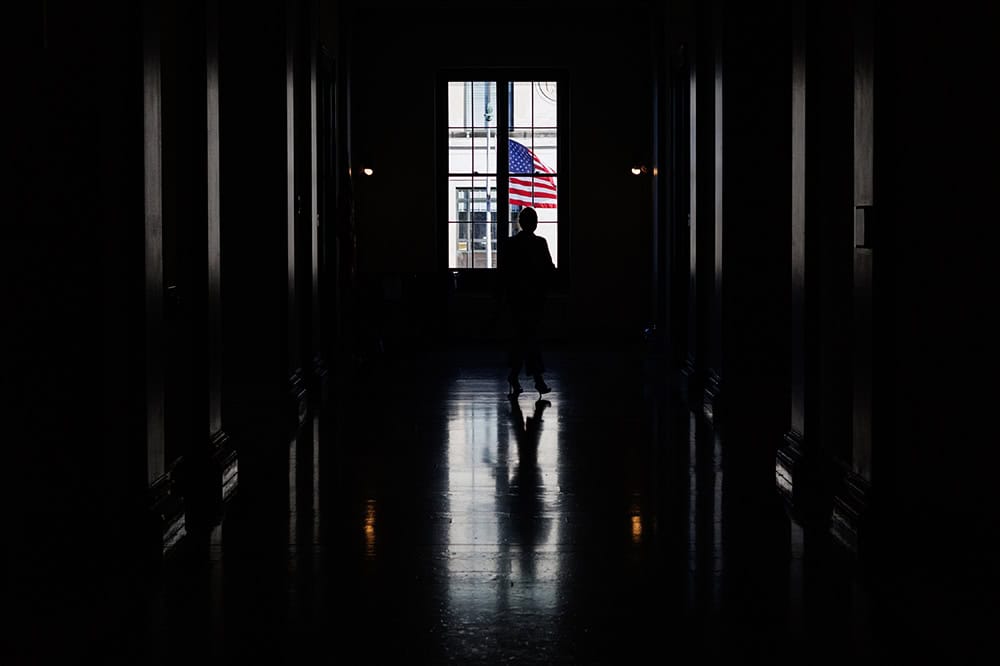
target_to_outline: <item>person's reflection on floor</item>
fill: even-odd
[[[525,418],[516,397],[511,397],[511,424],[517,446],[517,460],[509,484],[509,492],[511,531],[510,537],[519,547],[521,555],[521,572],[526,577],[533,577],[535,572],[536,546],[546,538],[550,525],[544,510],[542,474],[538,462],[538,451],[544,410],[552,404],[546,400],[536,400],[533,414]]]

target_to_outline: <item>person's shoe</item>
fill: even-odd
[[[540,375],[535,377],[535,387],[539,394],[542,395],[550,392],[551,388],[545,383],[543,378]]]

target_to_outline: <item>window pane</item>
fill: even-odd
[[[511,115],[511,126],[531,127],[532,123],[533,97],[531,93],[533,85],[533,82],[521,81],[512,83],[511,98],[511,104],[513,111]]]
[[[452,223],[448,225],[449,231],[449,238],[448,242],[449,252],[449,268],[472,268],[472,257],[471,246],[469,239],[471,236],[471,224],[459,223]]]
[[[472,170],[472,148],[473,142],[471,129],[457,128],[449,128],[449,145],[448,149],[449,157],[449,164],[448,168],[450,174],[471,174]]]
[[[496,268],[497,236],[497,202],[496,181],[492,178],[450,178],[452,206],[455,213],[449,226],[449,268]]]
[[[497,145],[496,128],[496,82],[448,82],[449,174],[495,173]]]
[[[504,128],[497,128],[496,100],[497,82],[460,81],[448,83],[449,199],[449,268],[494,268],[496,264],[497,232],[497,177],[506,177],[510,202],[510,219],[514,220],[523,206],[531,205],[538,211],[540,225],[536,233],[546,239],[555,260],[558,253],[558,190],[557,83],[550,81],[501,82],[510,92],[509,107],[510,119]],[[509,163],[501,165],[497,163],[498,143],[501,139],[507,142]],[[510,234],[516,233],[516,223],[509,223]]]
[[[557,116],[557,82],[551,81],[540,81],[534,83],[533,89],[534,109],[533,125],[537,127],[542,126],[555,127],[558,125]]]
[[[510,125],[517,127],[554,127],[558,126],[557,115],[557,83],[549,81],[537,82],[513,82],[511,93],[512,97],[511,104],[513,111]]]
[[[557,217],[556,213],[558,206],[557,177],[526,177],[511,176],[509,183],[509,201],[514,212],[514,207],[531,206],[537,209],[540,221],[555,221]]]
[[[496,268],[497,250],[496,223],[484,223],[449,223],[449,268]]]
[[[558,208],[536,208],[539,224],[552,223],[557,223]],[[510,209],[510,216],[511,224],[515,225],[520,211],[523,207],[511,204]],[[512,226],[513,231],[517,230],[516,226]]]
[[[476,174],[496,174],[496,168],[497,140],[495,127],[490,129],[478,130],[473,133],[473,145],[472,172]]]
[[[556,128],[527,128],[521,127],[511,129],[509,136],[511,141],[510,148],[510,163],[511,173],[531,173],[535,171],[546,173],[556,173],[558,169],[558,153],[557,132]]]
[[[466,125],[465,118],[465,82],[448,82],[448,118],[447,125],[450,127],[463,127]]]
[[[548,244],[553,263],[558,267],[558,225],[554,223],[547,223],[539,222],[535,235],[545,238]]]
[[[488,82],[477,81],[464,83],[465,97],[465,116],[463,125],[476,128],[496,127],[496,82]]]
[[[471,211],[471,196],[463,192],[471,192],[473,185],[473,179],[469,177],[449,177],[449,195],[447,200],[449,201],[448,222],[464,221],[467,220]],[[460,213],[466,217],[459,217]]]
[[[478,173],[483,174],[495,174],[497,161],[497,142],[496,129],[449,128],[449,173],[453,175]]]

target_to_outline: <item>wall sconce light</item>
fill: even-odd
[[[642,174],[646,174],[648,172],[648,168],[644,165],[636,165],[631,168],[631,173],[637,176]]]
[[[362,170],[362,173],[367,176],[372,176],[374,172],[372,168],[368,167],[364,167]]]

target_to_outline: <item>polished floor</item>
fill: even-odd
[[[516,400],[507,399],[500,353],[488,348],[387,355],[364,376],[333,383],[329,403],[315,413],[299,438],[242,458],[239,496],[209,540],[176,556],[150,584],[121,630],[94,645],[96,662],[163,663],[676,663],[717,660],[724,663],[896,663],[899,635],[861,577],[822,536],[809,535],[788,520],[772,485],[773,459],[737,449],[694,416],[641,350],[556,349],[548,353],[550,393],[542,400],[529,388]]]

